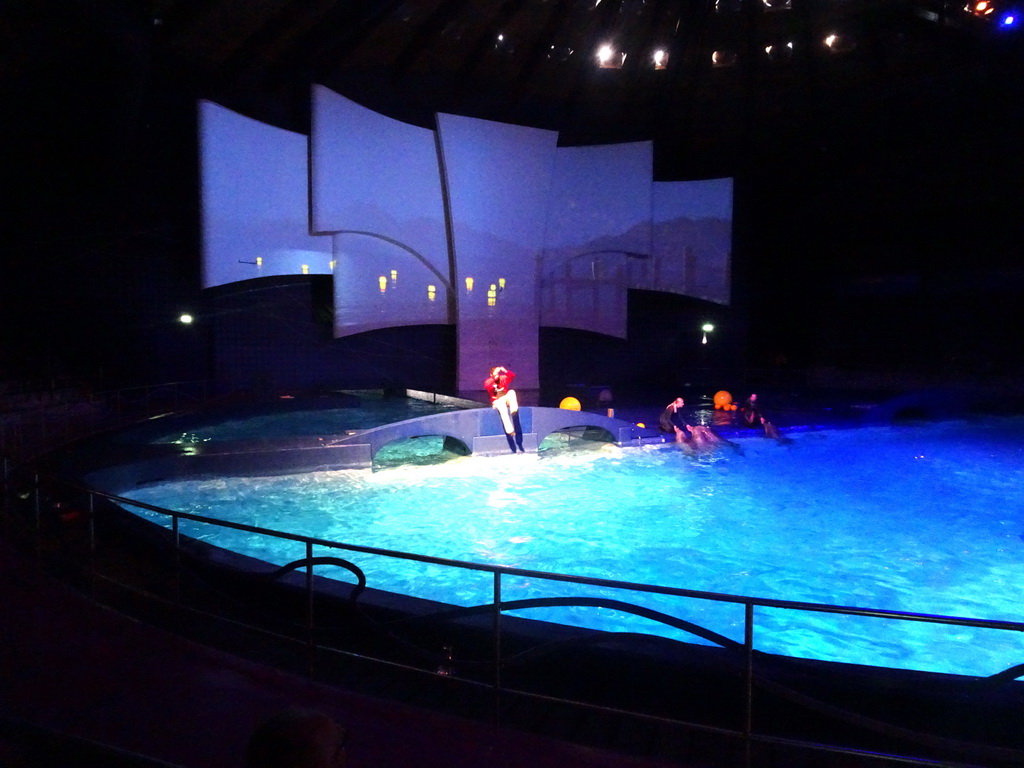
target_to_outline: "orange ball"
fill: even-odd
[[[714,404],[716,409],[723,408],[728,408],[732,403],[733,398],[730,392],[721,389],[720,391],[716,392],[713,398]]]

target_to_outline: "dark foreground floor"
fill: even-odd
[[[667,766],[671,763],[622,756],[365,697],[263,667],[174,636],[98,606],[36,569],[23,555],[0,538],[0,600],[3,607],[0,654],[0,765],[18,768],[49,766],[145,766],[157,764],[132,757],[136,754],[178,766],[221,768],[242,767],[245,742],[254,725],[278,710],[297,706],[325,711],[350,729],[349,766],[382,768],[402,766],[461,768],[574,766],[582,768]],[[81,743],[67,747],[78,739],[99,743],[130,754],[101,753]],[[702,768],[711,763],[689,763]]]

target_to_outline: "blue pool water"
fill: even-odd
[[[462,560],[730,594],[1020,622],[1024,584],[1024,418],[1005,417],[922,425],[794,432],[786,445],[757,436],[736,438],[739,449],[695,458],[672,444],[630,449],[553,437],[539,454],[490,458],[446,456],[435,438],[406,441],[378,455],[377,470],[171,482],[130,490],[130,497],[164,507],[337,541]],[[760,608],[756,612],[755,646],[761,650],[801,657],[951,673],[989,675],[1024,661],[1024,639],[1016,633]],[[467,606],[491,600],[488,575],[342,552],[367,572],[369,586]],[[743,635],[743,609],[730,604],[620,592],[509,577],[503,581],[503,599],[584,594],[626,599],[694,622],[740,641]],[[643,619],[604,608],[524,611],[530,617],[618,631],[656,632],[688,640],[694,638]],[[205,526],[185,528],[188,534],[277,564],[304,557],[303,546]]]

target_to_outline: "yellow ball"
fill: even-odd
[[[568,410],[581,411],[581,406],[580,401],[575,397],[571,396],[567,396],[560,401],[559,408]]]
[[[714,404],[716,409],[725,408],[732,404],[732,395],[728,391],[722,390],[717,392],[716,392],[713,398]]]
[[[637,426],[641,428],[645,428],[645,423],[641,422],[639,422],[638,421]]]

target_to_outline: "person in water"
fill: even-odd
[[[490,375],[484,382],[484,388],[490,397],[492,406],[498,411],[511,450],[514,454],[517,449],[521,452],[525,452],[523,445],[523,434],[519,417],[517,396],[515,390],[510,387],[515,377],[515,373],[501,366],[491,368]]]
[[[766,419],[762,413],[758,404],[758,397],[756,393],[751,393],[745,402],[742,409],[743,421],[748,427],[755,428],[762,427],[766,436],[775,439],[780,438],[780,434],[771,422]]]
[[[681,443],[689,450],[698,451],[713,451],[726,445],[739,451],[738,445],[721,437],[708,426],[687,424],[684,412],[685,402],[682,397],[678,397],[666,407],[659,418],[659,426],[662,431],[675,433],[676,442]]]
[[[677,397],[664,409],[659,418],[659,426],[662,432],[674,433],[676,442],[689,442],[691,438],[691,428],[686,422],[684,412],[685,403],[683,397]]]
[[[763,424],[763,416],[761,415],[757,401],[757,393],[751,393],[745,402],[742,409],[742,416],[745,424],[749,427],[755,427]]]

